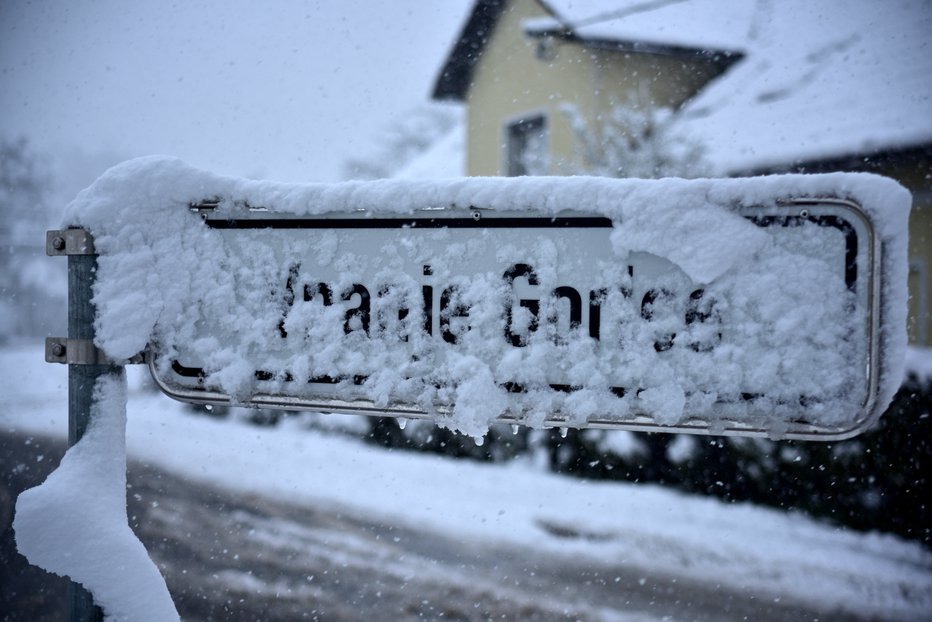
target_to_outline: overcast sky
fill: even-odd
[[[76,148],[86,153],[113,153],[125,157],[157,153],[178,156],[194,165],[222,173],[294,181],[337,180],[344,158],[370,150],[380,128],[429,98],[432,83],[466,16],[471,0],[283,0],[265,3],[248,0],[145,1],[103,0],[1,0],[0,5],[0,136],[27,136],[38,149],[74,154]]]

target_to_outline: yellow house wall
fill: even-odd
[[[546,115],[549,136],[550,174],[577,173],[585,163],[568,117],[560,108],[571,103],[593,131],[599,131],[600,114],[618,105],[677,107],[720,70],[711,63],[700,59],[686,59],[660,54],[631,53],[590,47],[574,42],[556,41],[556,56],[551,60],[539,60],[535,54],[537,42],[523,34],[522,21],[549,15],[536,0],[511,0],[504,10],[474,69],[473,80],[467,95],[467,175],[502,175],[506,173],[505,150],[505,127],[510,122],[538,114]]]
[[[573,139],[571,128],[559,108],[560,102],[571,101],[587,115],[592,111],[593,66],[588,53],[577,45],[559,45],[555,59],[546,63],[535,57],[536,43],[523,35],[522,22],[528,18],[546,16],[544,9],[535,0],[512,0],[505,8],[474,70],[473,81],[467,96],[467,175],[505,175],[505,127],[508,122],[543,113],[547,119],[551,174],[572,169]]]
[[[927,191],[924,201],[915,199],[910,219],[909,257],[912,265],[909,278],[910,294],[908,329],[910,342],[920,345],[932,346],[932,287],[932,199]]]
[[[686,59],[668,54],[654,53],[636,53],[607,49],[592,49],[591,56],[594,66],[594,100],[595,110],[604,113],[589,121],[595,131],[602,132],[601,119],[610,118],[610,111],[619,106],[639,110],[655,110],[660,108],[677,109],[711,79],[721,72],[721,66],[699,57]]]
[[[892,162],[865,161],[862,166],[842,166],[836,170],[862,170],[895,179],[912,193],[913,199],[909,220],[908,256],[910,263],[908,282],[909,295],[907,329],[909,341],[913,345],[932,346],[932,269],[932,187],[927,180],[932,179],[932,151],[923,154],[919,152]]]
[[[911,263],[909,278],[909,317],[907,325],[910,343],[926,346],[932,346],[932,277],[932,187],[927,180],[932,179],[932,154],[928,154],[907,165],[890,166],[882,168],[876,172],[896,179],[913,193],[913,206],[910,214],[908,255]]]
[[[597,70],[595,89],[598,94],[597,104],[603,111],[618,105],[648,108],[677,108],[712,78],[720,72],[720,68],[708,60],[697,58],[688,59],[665,54],[632,53],[623,51],[602,49],[592,51]]]

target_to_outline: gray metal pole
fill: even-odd
[[[97,267],[97,255],[68,255],[68,270],[69,338],[93,339],[95,335],[95,308],[92,302],[92,289]],[[74,445],[83,437],[90,424],[94,389],[97,379],[108,374],[122,375],[124,371],[122,366],[93,364],[69,364],[69,445]],[[91,594],[79,584],[72,582],[69,589],[70,617],[71,622],[103,622],[103,611],[94,604]]]

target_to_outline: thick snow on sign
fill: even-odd
[[[88,227],[101,254],[96,293],[99,343],[113,358],[126,358],[155,343],[160,378],[196,385],[246,404],[268,395],[285,395],[333,410],[405,407],[401,412],[435,417],[453,429],[480,436],[496,418],[516,418],[531,424],[663,426],[715,432],[733,428],[781,436],[816,428],[842,435],[866,421],[863,411],[880,412],[901,378],[905,330],[905,241],[910,195],[893,181],[866,175],[789,176],[726,180],[614,180],[595,178],[473,178],[439,181],[352,182],[334,185],[289,185],[219,177],[162,157],[131,161],[113,169],[72,203],[68,223]],[[779,200],[831,197],[857,202],[861,209],[807,207]],[[206,221],[190,207],[207,199],[217,202]]]

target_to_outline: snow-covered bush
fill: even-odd
[[[674,111],[667,108],[644,107],[631,103],[617,103],[609,108],[608,112],[594,120],[587,120],[574,105],[566,103],[559,107],[572,129],[580,165],[574,173],[609,177],[640,178],[683,177],[692,178],[708,175],[711,169],[703,159],[703,147],[677,129]]]

